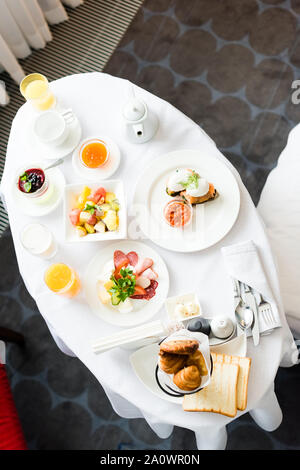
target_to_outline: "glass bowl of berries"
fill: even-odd
[[[17,176],[17,187],[19,191],[29,198],[39,198],[45,195],[49,188],[49,180],[47,175],[41,167],[33,166],[30,165],[18,171]]]

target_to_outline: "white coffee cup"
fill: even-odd
[[[57,146],[61,145],[66,139],[69,133],[69,125],[74,121],[75,117],[71,109],[69,109],[62,112],[59,112],[55,110],[49,110],[42,113],[38,115],[35,119],[34,123],[33,130],[36,136],[42,143],[46,145]]]

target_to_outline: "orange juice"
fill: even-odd
[[[91,140],[83,144],[80,150],[80,157],[82,162],[86,167],[91,168],[97,168],[103,165],[107,161],[108,157],[108,150],[106,144],[102,141],[98,139],[94,139],[96,140]]]
[[[80,281],[77,274],[73,269],[66,265],[62,263],[58,263],[56,264],[52,264],[46,271],[44,279],[46,284],[48,288],[59,295],[63,295],[70,298],[78,294],[80,287]]]
[[[37,73],[32,73],[34,74],[27,75],[22,81],[20,85],[20,90],[25,99],[31,103],[37,109],[41,111],[46,110],[54,106],[56,102],[55,98],[49,87],[48,81],[46,77],[42,75]]]

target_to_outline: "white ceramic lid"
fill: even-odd
[[[139,100],[135,98],[134,98],[127,102],[127,103],[124,107],[123,112],[124,118],[130,121],[137,121],[141,119],[144,115],[146,110],[144,104]]]

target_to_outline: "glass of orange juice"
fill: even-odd
[[[34,106],[37,110],[41,111],[49,109],[55,106],[56,100],[52,92],[49,87],[48,79],[44,75],[37,73],[33,73],[26,76],[22,81],[20,85],[20,91],[24,98]]]
[[[65,264],[61,263],[57,263],[50,266],[45,273],[44,279],[47,286],[50,290],[59,295],[62,295],[66,297],[71,298],[75,296],[79,293],[81,285],[79,278],[76,272],[70,267]]]
[[[84,166],[92,169],[94,168],[98,168],[104,165],[108,161],[109,157],[109,150],[107,144],[103,140],[99,139],[87,139],[81,146],[79,152],[79,156],[81,161]]]

